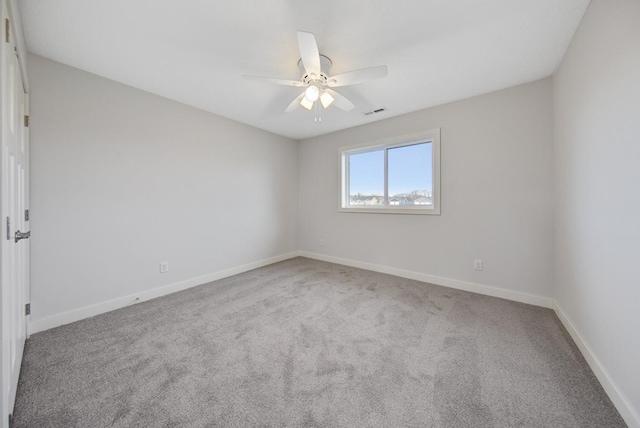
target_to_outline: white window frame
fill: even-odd
[[[338,211],[344,213],[406,214],[431,215],[440,215],[440,127],[411,134],[345,147],[339,149],[341,179],[339,192],[340,198]],[[413,145],[422,143],[432,143],[432,174],[433,192],[432,196],[433,206],[397,206],[387,205],[388,197],[388,174],[387,149]],[[349,190],[349,169],[348,156],[353,154],[364,153],[379,150],[384,150],[384,198],[385,206],[354,206],[349,204],[350,199]]]

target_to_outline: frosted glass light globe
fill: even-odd
[[[317,86],[313,85],[312,85],[307,88],[305,92],[305,96],[308,100],[313,102],[317,100],[320,92]]]

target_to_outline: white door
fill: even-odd
[[[2,60],[2,113],[1,196],[2,246],[2,290],[1,294],[2,312],[2,407],[11,413],[14,405],[19,374],[27,331],[26,304],[28,300],[28,265],[29,261],[28,234],[29,226],[27,214],[28,204],[28,148],[27,97],[24,91],[19,63],[16,52],[13,33],[10,28],[3,33]],[[9,17],[4,3],[4,17]]]

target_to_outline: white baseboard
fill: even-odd
[[[368,270],[392,275],[447,287],[505,299],[547,308],[553,308],[553,299],[545,297],[521,292],[480,284],[438,276],[369,263],[304,251],[300,251],[299,255],[304,257]]]
[[[613,403],[627,424],[631,428],[640,428],[640,418],[628,399],[622,393],[581,335],[558,303],[554,299],[490,286],[442,277],[380,265],[304,251],[300,251],[299,255],[304,257],[393,275],[452,288],[491,296],[553,309],[567,330]]]
[[[28,324],[28,335],[77,321],[151,299],[163,296],[199,285],[241,273],[298,256],[340,264],[383,273],[462,290],[549,308],[553,307],[552,299],[535,295],[479,284],[447,278],[390,267],[303,251],[296,251],[278,256],[171,284],[134,294],[61,313],[41,319],[31,320]]]
[[[61,313],[45,318],[30,321],[28,325],[28,334],[32,334],[77,321],[114,310],[122,308],[132,304],[145,301],[170,294],[213,281],[235,275],[295,257],[299,255],[297,251],[277,256],[236,267],[186,280],[160,287],[138,293]]]
[[[135,294],[88,306],[30,322],[28,326],[29,334],[35,333],[121,308],[131,304],[149,300],[217,280],[299,256],[373,271],[476,293],[553,309],[578,347],[608,395],[630,428],[640,428],[640,417],[629,401],[619,389],[557,301],[546,297],[469,282],[385,266],[304,251],[296,251],[183,281]]]
[[[554,305],[553,309],[579,349],[587,362],[609,397],[627,424],[629,428],[640,428],[640,416],[630,402],[620,390],[582,336],[571,321],[558,302],[554,300]]]

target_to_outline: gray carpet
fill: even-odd
[[[15,427],[282,427],[621,427],[626,426],[552,310],[455,290],[391,276],[303,258],[297,258],[33,335],[27,342],[15,410]]]

